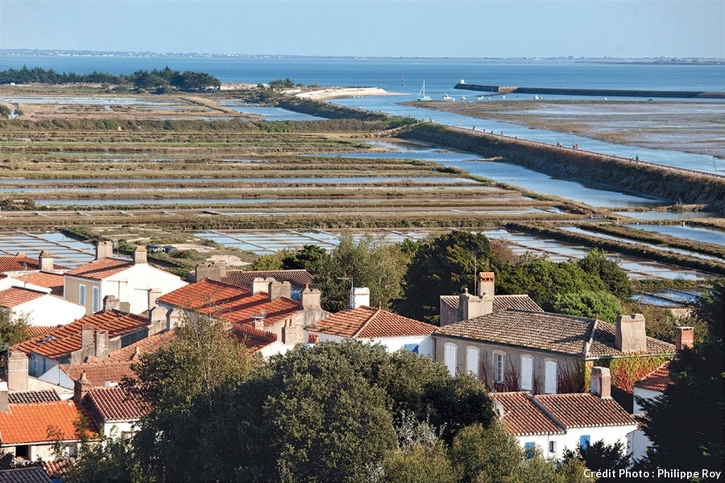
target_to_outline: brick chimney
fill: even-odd
[[[105,258],[109,258],[113,257],[113,243],[110,241],[96,241],[96,251],[95,260],[100,260]]]
[[[281,282],[274,281],[269,284],[268,292],[269,294],[269,300],[272,301],[277,299],[283,297],[291,298],[291,285],[289,281]]]
[[[486,296],[487,299],[493,300],[494,293],[495,289],[495,276],[494,272],[478,272],[478,279],[477,296]]]
[[[7,365],[7,383],[10,390],[17,391],[28,391],[28,385],[29,363],[28,357],[24,352],[11,350],[9,353]]]
[[[645,353],[647,348],[646,344],[645,317],[641,314],[631,314],[629,315],[622,315],[618,316],[616,322],[615,343],[615,347],[619,350],[625,353]]]
[[[611,399],[611,374],[609,368],[596,366],[592,368],[591,377],[591,394],[595,395],[603,399]]]
[[[118,298],[112,295],[109,295],[103,298],[103,312],[108,312],[114,310],[119,310],[120,302]]]
[[[51,253],[47,250],[40,251],[38,262],[40,271],[46,273],[53,273],[54,269],[54,261]]]
[[[219,280],[226,276],[226,264],[223,262],[219,262],[215,263],[203,263],[196,266],[195,271],[195,281],[198,282],[208,278],[215,280]]]
[[[103,360],[108,357],[109,335],[107,331],[103,330],[99,330],[95,332],[95,357],[99,360]]]
[[[134,249],[132,261],[134,265],[145,264],[147,263],[147,249],[143,246],[139,246]]]
[[[694,331],[693,327],[676,327],[676,350],[680,351],[686,348],[692,348],[694,344]]]
[[[355,287],[351,289],[349,303],[349,308],[354,309],[363,306],[370,306],[370,292],[368,287]]]
[[[0,412],[8,413],[10,412],[9,405],[9,400],[8,383],[4,381],[0,381]]]
[[[76,404],[80,404],[85,396],[91,389],[91,384],[87,378],[84,370],[81,374],[80,378],[74,381],[74,394],[73,399]]]
[[[303,309],[321,309],[321,294],[320,290],[316,289],[310,289],[308,284],[306,284],[305,289],[301,293],[301,302]]]

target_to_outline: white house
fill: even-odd
[[[494,409],[508,431],[515,435],[522,447],[526,450],[538,447],[544,457],[558,459],[562,458],[566,449],[574,450],[580,445],[585,446],[601,440],[608,445],[622,443],[629,453],[629,435],[635,431],[637,426],[633,416],[628,413],[610,396],[611,386],[611,377],[607,368],[595,367],[592,372],[592,393],[532,395],[528,392],[494,392],[490,394],[494,402]]]
[[[137,247],[131,260],[112,258],[113,252],[112,242],[98,242],[96,246],[96,260],[65,272],[64,277],[64,298],[78,303],[86,308],[86,314],[91,314],[102,310],[102,300],[110,294],[120,301],[122,310],[132,313],[140,313],[154,307],[156,297],[176,290],[188,284],[177,276],[149,265],[147,261],[147,253],[145,247]]]
[[[0,307],[10,310],[17,316],[25,316],[29,326],[51,326],[64,325],[83,317],[86,312],[84,307],[60,297],[49,294],[50,290],[41,287],[34,289],[16,286],[11,287],[0,290]]]

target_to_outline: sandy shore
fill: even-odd
[[[325,100],[335,98],[344,98],[353,97],[372,96],[399,95],[401,94],[388,92],[380,88],[375,87],[355,88],[333,87],[314,91],[303,92],[295,95],[296,97],[314,100]]]

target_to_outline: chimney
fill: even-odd
[[[603,399],[611,399],[611,374],[609,368],[596,366],[592,368],[591,377],[591,394],[595,395]]]
[[[103,312],[108,312],[114,310],[119,310],[120,302],[118,298],[112,295],[109,295],[103,298]]]
[[[133,265],[143,264],[147,264],[147,249],[143,246],[139,246],[134,249],[133,255]]]
[[[290,320],[285,320],[285,324],[282,330],[281,335],[282,343],[286,345],[294,345],[298,343],[303,343],[305,340],[305,335],[303,327],[300,325],[294,325],[292,319],[288,319]]]
[[[152,289],[147,291],[148,301],[148,310],[151,310],[157,306],[156,300],[162,295],[162,291],[157,288]]]
[[[694,344],[694,331],[693,327],[676,327],[676,350],[680,351],[686,348],[692,348]]]
[[[349,304],[349,309],[355,309],[362,306],[370,306],[370,293],[369,288],[365,287],[355,287],[351,289]]]
[[[494,272],[479,272],[478,277],[478,282],[477,295],[480,297],[485,297],[486,300],[493,300],[495,288],[495,276]]]
[[[94,345],[94,330],[90,327],[85,324],[81,324],[81,349],[85,349]]]
[[[91,385],[86,376],[85,370],[83,371],[79,379],[74,381],[74,394],[73,399],[76,404],[80,404],[85,396],[89,392]]]
[[[7,383],[10,390],[17,391],[28,391],[28,385],[29,363],[27,355],[23,352],[11,350],[8,357],[7,368]]]
[[[271,277],[257,277],[253,279],[252,286],[252,294],[256,295],[260,293],[269,293],[269,284],[277,280]]]
[[[486,296],[476,296],[469,293],[468,289],[464,289],[464,292],[459,295],[458,318],[459,321],[466,320],[488,314],[492,312],[492,296],[490,300],[485,300]]]
[[[8,383],[3,380],[0,384],[0,412],[8,413],[10,412],[9,405]]]
[[[265,326],[264,321],[265,317],[263,313],[253,317],[253,328],[257,330],[265,330]]]
[[[269,287],[268,291],[269,295],[269,300],[272,301],[277,299],[283,297],[291,298],[291,285],[289,281],[281,282],[274,281],[269,283]]]
[[[306,284],[305,289],[301,293],[301,302],[303,309],[321,309],[321,294],[320,290],[316,289],[310,289],[308,284]]]
[[[95,260],[100,260],[106,258],[111,258],[113,255],[113,243],[110,241],[96,241],[96,253]]]
[[[108,351],[109,335],[107,331],[103,330],[95,331],[95,357],[99,360],[103,360],[108,357]]]
[[[619,350],[625,353],[642,353],[646,352],[645,317],[641,314],[633,314],[629,315],[622,315],[618,316],[616,322],[615,343],[615,347]]]
[[[313,344],[315,344],[319,342],[319,335],[315,334],[309,334],[308,337],[308,343]]]
[[[207,278],[218,280],[226,276],[226,264],[223,262],[219,262],[215,263],[203,263],[196,266],[195,273],[195,281],[198,282],[203,280]]]
[[[156,306],[149,311],[149,325],[153,326],[153,332],[149,331],[149,335],[153,335],[155,333],[160,332],[167,328],[167,311],[164,307]]]
[[[39,268],[41,272],[48,273],[53,273],[54,269],[54,261],[51,253],[47,250],[42,250],[39,255]]]

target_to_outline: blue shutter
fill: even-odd
[[[588,435],[582,435],[581,437],[580,435],[580,440],[579,444],[582,449],[587,449],[590,443],[590,436]]]

